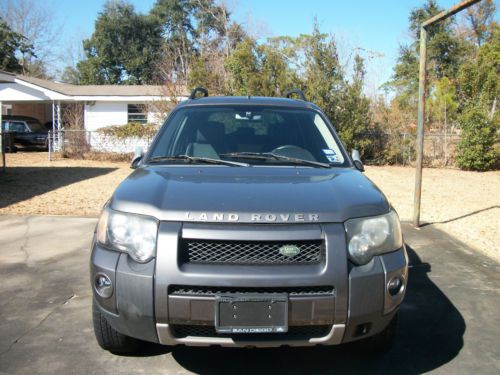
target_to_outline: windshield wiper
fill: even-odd
[[[152,163],[156,163],[165,161],[169,161],[182,160],[195,163],[198,162],[213,164],[218,164],[222,165],[235,166],[248,167],[251,165],[247,163],[229,161],[218,159],[191,156],[181,154],[183,155],[167,156],[158,156],[150,158],[146,161]]]
[[[307,160],[298,158],[290,157],[270,152],[261,153],[255,152],[234,152],[232,153],[220,154],[224,157],[248,159],[262,159],[267,160],[272,159],[280,161],[284,161],[292,163],[298,165],[303,165],[319,167],[324,168],[332,168],[329,164],[325,163]]]

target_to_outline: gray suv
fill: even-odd
[[[121,183],[103,209],[92,244],[91,267],[94,330],[100,347],[115,352],[131,352],[146,341],[167,345],[250,347],[333,345],[361,340],[370,347],[381,350],[389,348],[395,336],[398,309],[405,295],[408,272],[408,261],[398,216],[381,191],[362,173],[363,167],[356,152],[349,156],[328,119],[317,106],[304,100],[302,92],[294,90],[302,99],[256,97],[209,97],[205,89],[197,89],[171,112],[146,154],[136,153],[131,166],[136,170]]]

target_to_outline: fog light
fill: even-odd
[[[403,289],[404,287],[404,283],[402,279],[398,276],[393,278],[388,282],[387,287],[388,292],[391,296],[395,296],[400,293]]]
[[[364,323],[358,325],[355,330],[355,334],[353,334],[357,337],[358,336],[362,336],[368,334],[371,328],[372,323]]]
[[[113,293],[113,288],[112,283],[109,277],[102,273],[100,273],[95,276],[94,286],[95,290],[100,297],[105,298],[110,298]]]

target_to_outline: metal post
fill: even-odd
[[[48,144],[48,160],[51,161],[52,161],[52,151],[51,153],[52,146],[50,140],[52,131],[50,130],[49,129],[48,136],[49,141]]]
[[[58,132],[57,143],[57,149],[60,153],[61,149],[61,124],[61,118],[60,101],[57,101],[56,107],[57,117],[57,128]]]
[[[427,32],[425,28],[421,26],[420,31],[420,55],[419,78],[418,105],[417,136],[416,176],[415,181],[414,203],[413,224],[415,227],[419,227],[420,216],[421,194],[422,170],[423,154],[424,132],[425,105],[426,83],[426,50]]]
[[[52,145],[54,148],[55,142],[55,129],[56,123],[55,125],[56,120],[55,111],[55,104],[53,100],[52,103]]]
[[[426,80],[426,63],[427,53],[426,48],[427,30],[426,28],[449,17],[466,8],[479,2],[481,0],[464,0],[449,9],[438,14],[422,23],[420,30],[420,57],[419,80],[418,105],[417,142],[416,146],[417,150],[416,161],[416,173],[414,199],[413,226],[420,227],[421,190],[422,182],[422,170],[423,154],[424,132],[425,106]]]
[[[2,125],[2,121],[3,109],[2,103],[0,100],[0,152],[2,156],[2,171],[5,172],[6,170],[5,150],[4,138],[4,134]]]

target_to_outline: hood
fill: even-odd
[[[193,166],[160,166],[139,168],[120,184],[110,202],[110,207],[115,210],[152,216],[160,220],[208,222],[247,222],[251,223],[272,222],[280,223],[291,222],[342,222],[350,218],[383,214],[389,212],[389,205],[383,193],[365,176],[359,171],[349,168],[335,168],[329,169],[294,167],[255,167]]]

